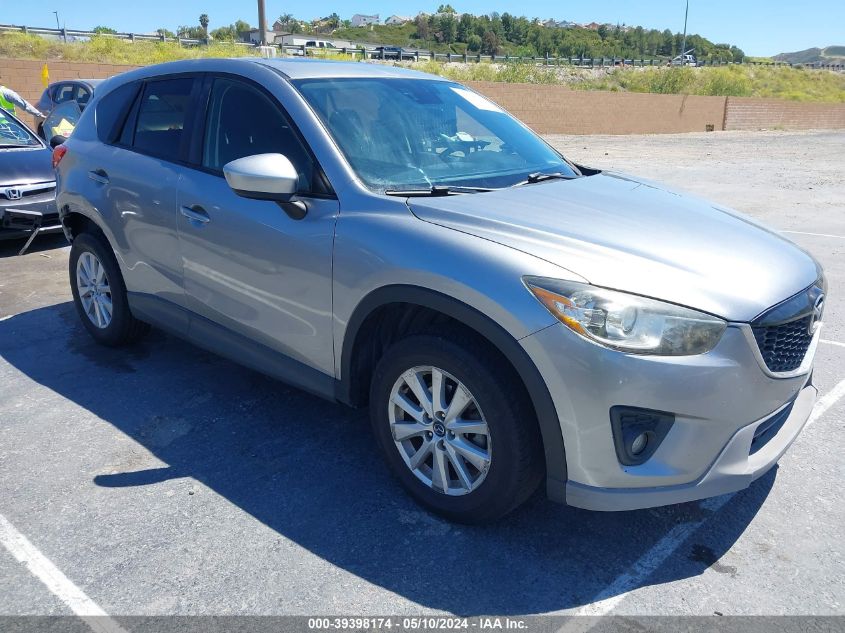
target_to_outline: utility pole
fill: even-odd
[[[686,0],[686,6],[685,19],[683,39],[681,55],[681,60],[685,65],[685,59],[683,56],[687,55],[686,54],[687,26],[688,21],[689,5],[689,0]]]
[[[260,33],[259,38],[259,42],[261,46],[265,46],[267,44],[266,39],[266,34],[267,30],[265,6],[265,0],[258,0],[258,9],[259,29]]]
[[[60,24],[59,18],[58,11],[53,11],[54,14],[56,18],[57,28],[60,31],[62,31]],[[67,42],[67,38],[66,34],[67,33],[63,34],[63,39],[65,43]]]

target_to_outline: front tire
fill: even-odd
[[[92,337],[100,344],[113,347],[123,346],[135,342],[149,330],[149,325],[137,319],[132,315],[128,304],[125,285],[112,249],[103,236],[87,232],[79,235],[73,240],[69,262],[70,283],[75,306],[83,325]]]
[[[425,507],[451,520],[466,523],[483,523],[498,519],[525,501],[537,488],[543,473],[541,442],[535,418],[516,374],[498,354],[494,353],[486,342],[473,336],[460,341],[436,334],[413,336],[402,340],[388,349],[378,364],[371,384],[370,410],[373,432],[390,468],[409,493]]]

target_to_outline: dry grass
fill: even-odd
[[[147,65],[176,60],[209,57],[241,57],[255,54],[252,48],[228,43],[218,43],[208,46],[185,47],[173,42],[140,41],[132,42],[104,36],[93,36],[90,41],[65,43],[58,40],[49,40],[38,36],[19,33],[0,33],[0,57],[21,59],[56,60],[141,65]]]
[[[767,97],[804,101],[845,103],[845,74],[825,71],[784,67],[742,66],[695,68],[681,67],[609,69],[604,73],[563,67],[547,67],[526,63],[492,64],[488,63],[454,64],[427,61],[416,64],[401,64],[458,81],[492,81],[518,83],[570,85],[573,89],[674,94]],[[88,42],[65,43],[20,33],[0,33],[0,57],[45,60],[58,60],[145,65],[175,60],[208,57],[232,57],[254,55],[254,49],[229,43],[215,43],[208,46],[182,47],[175,43],[140,41],[134,43],[103,36],[94,37]],[[350,59],[337,54],[320,54],[332,59]]]

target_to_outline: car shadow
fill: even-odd
[[[22,313],[0,322],[0,355],[19,372],[106,421],[148,449],[167,466],[149,470],[100,473],[92,483],[113,488],[153,485],[176,477],[192,477],[288,539],[334,565],[427,608],[467,615],[543,613],[585,605],[681,522],[699,521],[711,514],[699,502],[637,512],[595,513],[550,503],[539,493],[520,509],[496,524],[476,527],[450,524],[421,510],[403,492],[381,461],[370,434],[366,412],[353,410],[313,397],[156,331],[132,349],[121,350],[98,347],[82,329],[70,302]],[[719,511],[719,519],[708,521],[643,585],[664,583],[701,574],[731,547],[761,507],[775,479],[774,470],[749,489],[732,497]]]
[[[63,233],[57,232],[37,236],[27,250],[25,254],[43,252],[67,246],[68,242]],[[28,234],[21,237],[9,238],[0,234],[0,254],[0,259],[10,257],[18,256],[21,249],[25,244],[28,238]]]

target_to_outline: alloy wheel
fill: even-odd
[[[113,307],[111,291],[108,278],[104,267],[95,254],[89,251],[84,251],[78,258],[76,269],[76,280],[78,294],[85,314],[94,325],[101,329],[107,328],[112,321]]]
[[[448,373],[436,367],[417,366],[403,373],[396,381],[391,391],[389,407],[389,419],[393,440],[406,465],[419,480],[436,491],[451,496],[465,495],[478,488],[488,473],[492,457],[492,445],[488,424],[475,398],[464,384]]]

